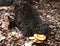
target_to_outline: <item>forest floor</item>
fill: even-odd
[[[39,5],[36,5],[32,7],[35,7],[37,10],[39,15],[39,14],[41,19],[46,22],[45,23],[50,23],[49,27],[51,28],[51,32],[50,32],[50,35],[49,38],[45,41],[43,43],[39,43],[39,44],[33,44],[33,46],[60,46],[60,2],[50,2],[50,4],[47,3],[46,5],[45,3],[39,4]],[[10,21],[7,16],[9,16],[10,18],[14,19],[14,17],[13,16],[16,15],[13,12],[14,11],[14,7],[13,6],[0,6],[0,46],[24,46],[25,45],[25,46],[28,46],[29,43],[29,40],[28,37],[24,37],[21,32],[19,31],[19,29],[16,27],[11,29],[8,28],[10,23],[9,22]],[[25,44],[25,43],[27,43]],[[26,45],[27,44],[27,45]]]

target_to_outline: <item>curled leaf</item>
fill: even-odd
[[[34,40],[36,38],[34,37],[29,37],[29,39]]]
[[[34,37],[39,40],[44,41],[46,39],[46,35],[40,34],[42,35],[38,34],[34,34]]]

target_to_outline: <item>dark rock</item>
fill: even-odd
[[[43,34],[44,34],[48,35],[49,33],[47,32],[51,32],[49,30],[49,28],[47,24],[42,24],[42,21],[38,14],[37,10],[34,8],[33,8],[31,4],[26,1],[24,2],[20,5],[16,3],[15,8],[15,16],[16,14],[15,18],[15,22],[16,22],[18,27],[24,36],[31,36],[36,33]],[[17,7],[18,5],[18,9]],[[37,27],[37,31],[36,29]],[[43,23],[44,23],[44,22],[43,21]],[[39,25],[39,26],[38,27],[38,25]]]
[[[14,0],[0,0],[0,6],[5,6],[12,5],[12,4]]]

